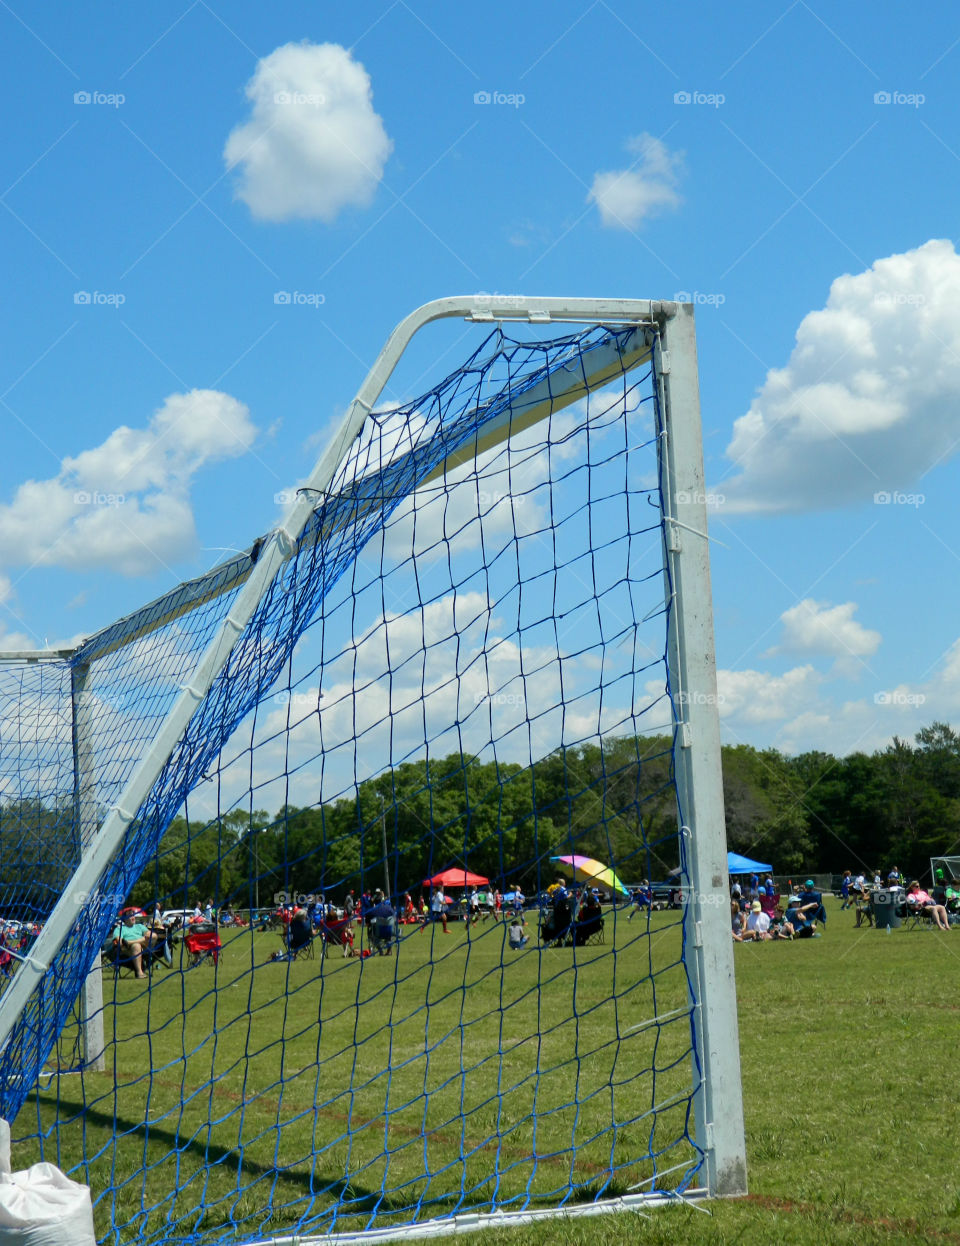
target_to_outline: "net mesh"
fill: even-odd
[[[91,894],[72,891],[71,876],[235,601],[242,577],[226,569],[214,586],[191,584],[82,645],[68,662],[0,665],[0,905],[9,949],[58,902],[72,905],[71,929],[0,1053],[0,1110],[15,1123],[16,1156],[48,1158],[91,1186],[103,1242],[251,1242],[275,1232],[360,1232],[472,1211],[559,1206],[630,1190],[687,1190],[703,1164],[692,1134],[694,1006],[679,911],[652,912],[649,892],[629,902],[628,886],[684,868],[673,767],[674,723],[665,648],[671,596],[664,560],[657,401],[649,364],[637,365],[636,330],[591,326],[561,335],[495,328],[457,370],[412,402],[369,414],[296,544],[196,711]],[[105,1069],[80,1068],[78,993],[103,952]],[[589,379],[599,351],[614,361],[594,388]],[[143,929],[117,916],[127,905],[144,907]]]

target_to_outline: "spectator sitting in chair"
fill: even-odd
[[[544,943],[559,945],[565,940],[570,928],[572,917],[571,897],[562,878],[558,878],[552,892],[552,911],[541,927],[541,938]]]
[[[583,902],[577,914],[577,918],[574,925],[575,943],[579,946],[584,944],[603,928],[603,922],[598,890],[594,888],[585,890]]]
[[[169,948],[165,940],[165,933],[151,928],[141,922],[118,922],[113,933],[113,945],[116,949],[120,962],[129,961],[132,965],[137,979],[143,979],[148,975],[144,972],[143,955],[145,949],[149,953],[156,944],[163,942],[163,957],[169,968],[171,961]]]
[[[296,906],[293,910],[288,924],[282,936],[287,950],[291,955],[299,951],[310,943],[313,936],[313,929],[310,915],[306,909]]]
[[[941,930],[949,930],[950,928],[946,907],[937,903],[928,893],[921,889],[918,881],[914,880],[907,891],[906,899],[908,906],[915,906],[925,912]]]
[[[369,914],[369,929],[371,948],[382,955],[390,955],[396,932],[396,923],[395,910],[382,891],[378,890],[374,893],[373,902]]]

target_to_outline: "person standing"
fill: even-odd
[[[440,921],[442,924],[443,933],[448,935],[446,902],[446,898],[441,887],[436,885],[431,893],[430,906],[432,922]]]
[[[851,900],[852,876],[851,872],[848,868],[844,873],[840,887],[840,896],[842,901],[841,912],[850,906]]]

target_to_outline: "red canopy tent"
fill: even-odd
[[[474,886],[483,886],[489,884],[489,879],[471,872],[462,868],[450,868],[424,880],[424,886],[456,887],[463,888]]]

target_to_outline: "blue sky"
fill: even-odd
[[[5,293],[0,308],[0,645],[33,647],[89,633],[271,527],[279,513],[273,497],[305,474],[393,326],[412,308],[442,294],[488,292],[696,299],[711,524],[720,693],[725,739],[794,750],[875,748],[936,718],[960,720],[956,507],[960,413],[960,262],[955,251],[960,195],[960,15],[935,2],[909,22],[901,5],[678,5],[656,12],[614,3],[468,6],[197,3],[0,5],[5,144],[0,159],[0,235]],[[319,142],[313,120],[337,99],[337,142]],[[126,498],[122,507],[74,503],[81,487]]]

